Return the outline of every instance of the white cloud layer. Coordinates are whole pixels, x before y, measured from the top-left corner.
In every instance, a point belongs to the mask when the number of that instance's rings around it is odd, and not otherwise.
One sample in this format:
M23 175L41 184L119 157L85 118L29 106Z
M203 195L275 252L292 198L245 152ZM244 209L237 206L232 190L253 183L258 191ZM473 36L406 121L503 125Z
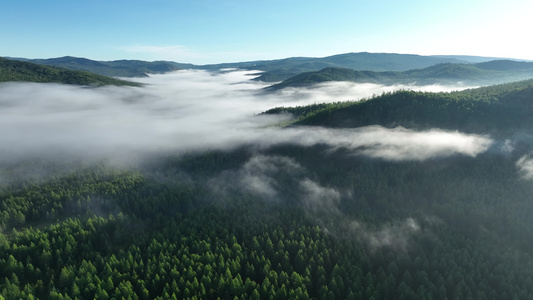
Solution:
M180 71L136 80L145 83L145 87L116 87L90 88L53 84L19 83L0 83L0 163L29 157L73 155L80 158L106 158L123 161L134 160L148 153L189 151L208 148L229 148L243 144L256 144L262 146L290 142L305 145L320 143L335 147L346 147L360 154L392 160L408 159L412 160L451 155L457 153L474 156L483 151L490 145L491 140L485 137L437 130L416 132L401 128L387 129L380 127L370 127L355 129L298 128L286 129L273 128L265 126L288 116L254 116L256 114L276 106L303 105L319 102L331 102L362 99L392 88L377 85L338 83L333 83L309 90L294 90L277 94L266 94L257 92L264 84L249 80L254 72L242 71L211 73L203 71Z
M332 102L336 99L342 98L342 100L358 100L389 92L400 90L409 90L425 92L449 92L473 88L472 86L456 85L457 86L436 84L423 86L400 84L390 85L386 86L377 84L369 83L337 82L327 82L318 84L306 88L285 88L277 92L277 95L287 100L291 99L296 100L294 105L299 105L297 102L298 99L317 102Z

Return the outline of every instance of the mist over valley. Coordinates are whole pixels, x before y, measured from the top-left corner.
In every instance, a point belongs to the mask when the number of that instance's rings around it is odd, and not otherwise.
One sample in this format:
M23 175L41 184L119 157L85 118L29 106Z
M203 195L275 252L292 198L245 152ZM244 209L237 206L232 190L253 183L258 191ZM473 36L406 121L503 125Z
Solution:
M290 114L270 115L260 113L277 106L302 106L319 103L333 103L345 100L356 101L386 92L410 88L404 85L386 86L371 84L334 83L311 89L294 89L271 95L260 93L263 83L252 81L254 71L235 71L214 73L197 70L186 70L134 80L144 87L118 87L88 88L81 86L29 83L5 83L0 85L2 113L2 139L7 146L1 160L12 161L14 156L39 155L47 156L52 153L75 155L81 159L111 156L115 159L145 153L199 151L210 149L230 149L245 144L256 144L266 146L293 141L310 146L316 143L343 144L356 143L358 135L379 130L375 128L347 131L339 134L328 128L275 128L276 124L293 118ZM415 88L420 91L444 91L465 88L461 87L430 85ZM369 143L387 143L388 137L371 134L367 135L377 137ZM381 128L381 135L394 134L394 129ZM402 134L409 135L409 131L403 130Z

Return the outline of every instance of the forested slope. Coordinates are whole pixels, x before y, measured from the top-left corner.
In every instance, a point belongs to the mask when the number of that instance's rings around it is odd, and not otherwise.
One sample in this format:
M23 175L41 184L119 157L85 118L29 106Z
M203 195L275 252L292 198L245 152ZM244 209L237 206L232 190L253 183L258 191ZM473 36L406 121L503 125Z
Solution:
M297 118L293 121L293 125L309 125L339 128L349 128L372 125L379 125L391 128L398 126L416 129L438 128L472 133L491 134L512 134L518 130L525 128L531 128L533 119L533 80L527 80L513 83L490 86L481 88L449 93L439 93L404 91L383 94L374 98L361 101L346 102L287 108L277 108L269 110L266 114L274 114L284 112L293 114Z
M154 61L152 62L136 60L95 61L90 59L68 56L63 57L46 59L29 59L13 58L19 60L28 61L34 63L73 70L90 72L106 76L123 77L144 77L148 74L163 73L174 71L187 68L195 68L195 66L191 64L185 64L167 61Z
M528 160L532 145L520 141L514 134L530 127L528 108L531 98L532 81L446 94L399 92L363 101L271 110L270 114L287 111L301 117L297 124L283 130L313 126L353 128L367 125L402 126L424 131L434 127L490 135L495 141L489 150L475 155L456 154L425 159L393 160L368 156L348 148L317 144L310 146L288 143L260 147L247 145L224 151L214 150L152 157L133 167L111 167L104 164L89 165L65 161L61 163L34 160L2 166L0 176L0 293L6 299L94 299L207 299L454 299L529 299L533 297L533 200L533 185L519 165Z
M0 57L0 82L18 81L48 83L57 83L94 86L112 85L121 86L139 86L139 84L132 82L109 77L83 71L77 71L41 65L27 62L6 59Z

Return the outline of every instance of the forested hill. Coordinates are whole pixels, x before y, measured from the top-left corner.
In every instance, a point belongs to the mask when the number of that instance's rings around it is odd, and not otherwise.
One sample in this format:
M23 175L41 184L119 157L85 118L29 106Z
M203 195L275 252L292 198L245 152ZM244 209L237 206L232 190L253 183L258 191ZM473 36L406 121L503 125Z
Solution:
M307 125L348 128L372 125L378 125L389 127L402 126L408 128L419 129L438 128L484 134L488 133L495 134L510 133L520 129L533 129L533 80L517 82L448 93L437 93L406 91L401 91L385 94L368 100L315 105L303 107L287 108L276 108L265 112L270 113L288 112L296 116L295 125Z
M164 73L186 68L194 68L194 65L190 64L182 64L174 62L164 61L156 61L152 62L136 60L97 61L88 59L69 56L46 59L18 59L40 64L64 68L72 70L86 71L106 76L129 77L143 77L151 73Z
M77 71L54 67L41 65L33 63L6 59L0 57L0 82L19 81L28 82L51 83L57 83L92 86L112 85L123 86L139 86L139 84L132 82L109 77L88 72L82 71Z
M439 64L422 69L417 69L400 72L394 72L390 71L386 72L364 71L341 68L325 68L319 71L309 72L300 74L285 80L268 88L270 90L277 90L289 87L293 87L310 86L314 84L332 81L346 81L362 83L373 83L389 85L392 84L412 84L419 85L442 84L486 85L528 79L533 77L533 62L523 62L504 60L499 61L493 61L475 64L457 64L447 63Z

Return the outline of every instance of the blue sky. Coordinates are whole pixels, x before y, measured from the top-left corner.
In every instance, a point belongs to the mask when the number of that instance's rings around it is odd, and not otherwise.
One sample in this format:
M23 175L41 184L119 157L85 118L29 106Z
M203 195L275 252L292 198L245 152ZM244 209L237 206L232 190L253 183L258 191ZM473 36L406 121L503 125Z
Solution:
M490 0L405 1L373 0L352 1L332 0L325 1L275 0L264 1L208 0L183 1L179 0L47 0L3 0L0 9L0 56L35 58L49 58L69 55L99 60L129 59L154 60L169 60L199 64L245 61L303 56L319 57L350 52L380 52L431 55L473 55L533 59L533 20L530 16L533 9L533 1L527 0L494 1Z

